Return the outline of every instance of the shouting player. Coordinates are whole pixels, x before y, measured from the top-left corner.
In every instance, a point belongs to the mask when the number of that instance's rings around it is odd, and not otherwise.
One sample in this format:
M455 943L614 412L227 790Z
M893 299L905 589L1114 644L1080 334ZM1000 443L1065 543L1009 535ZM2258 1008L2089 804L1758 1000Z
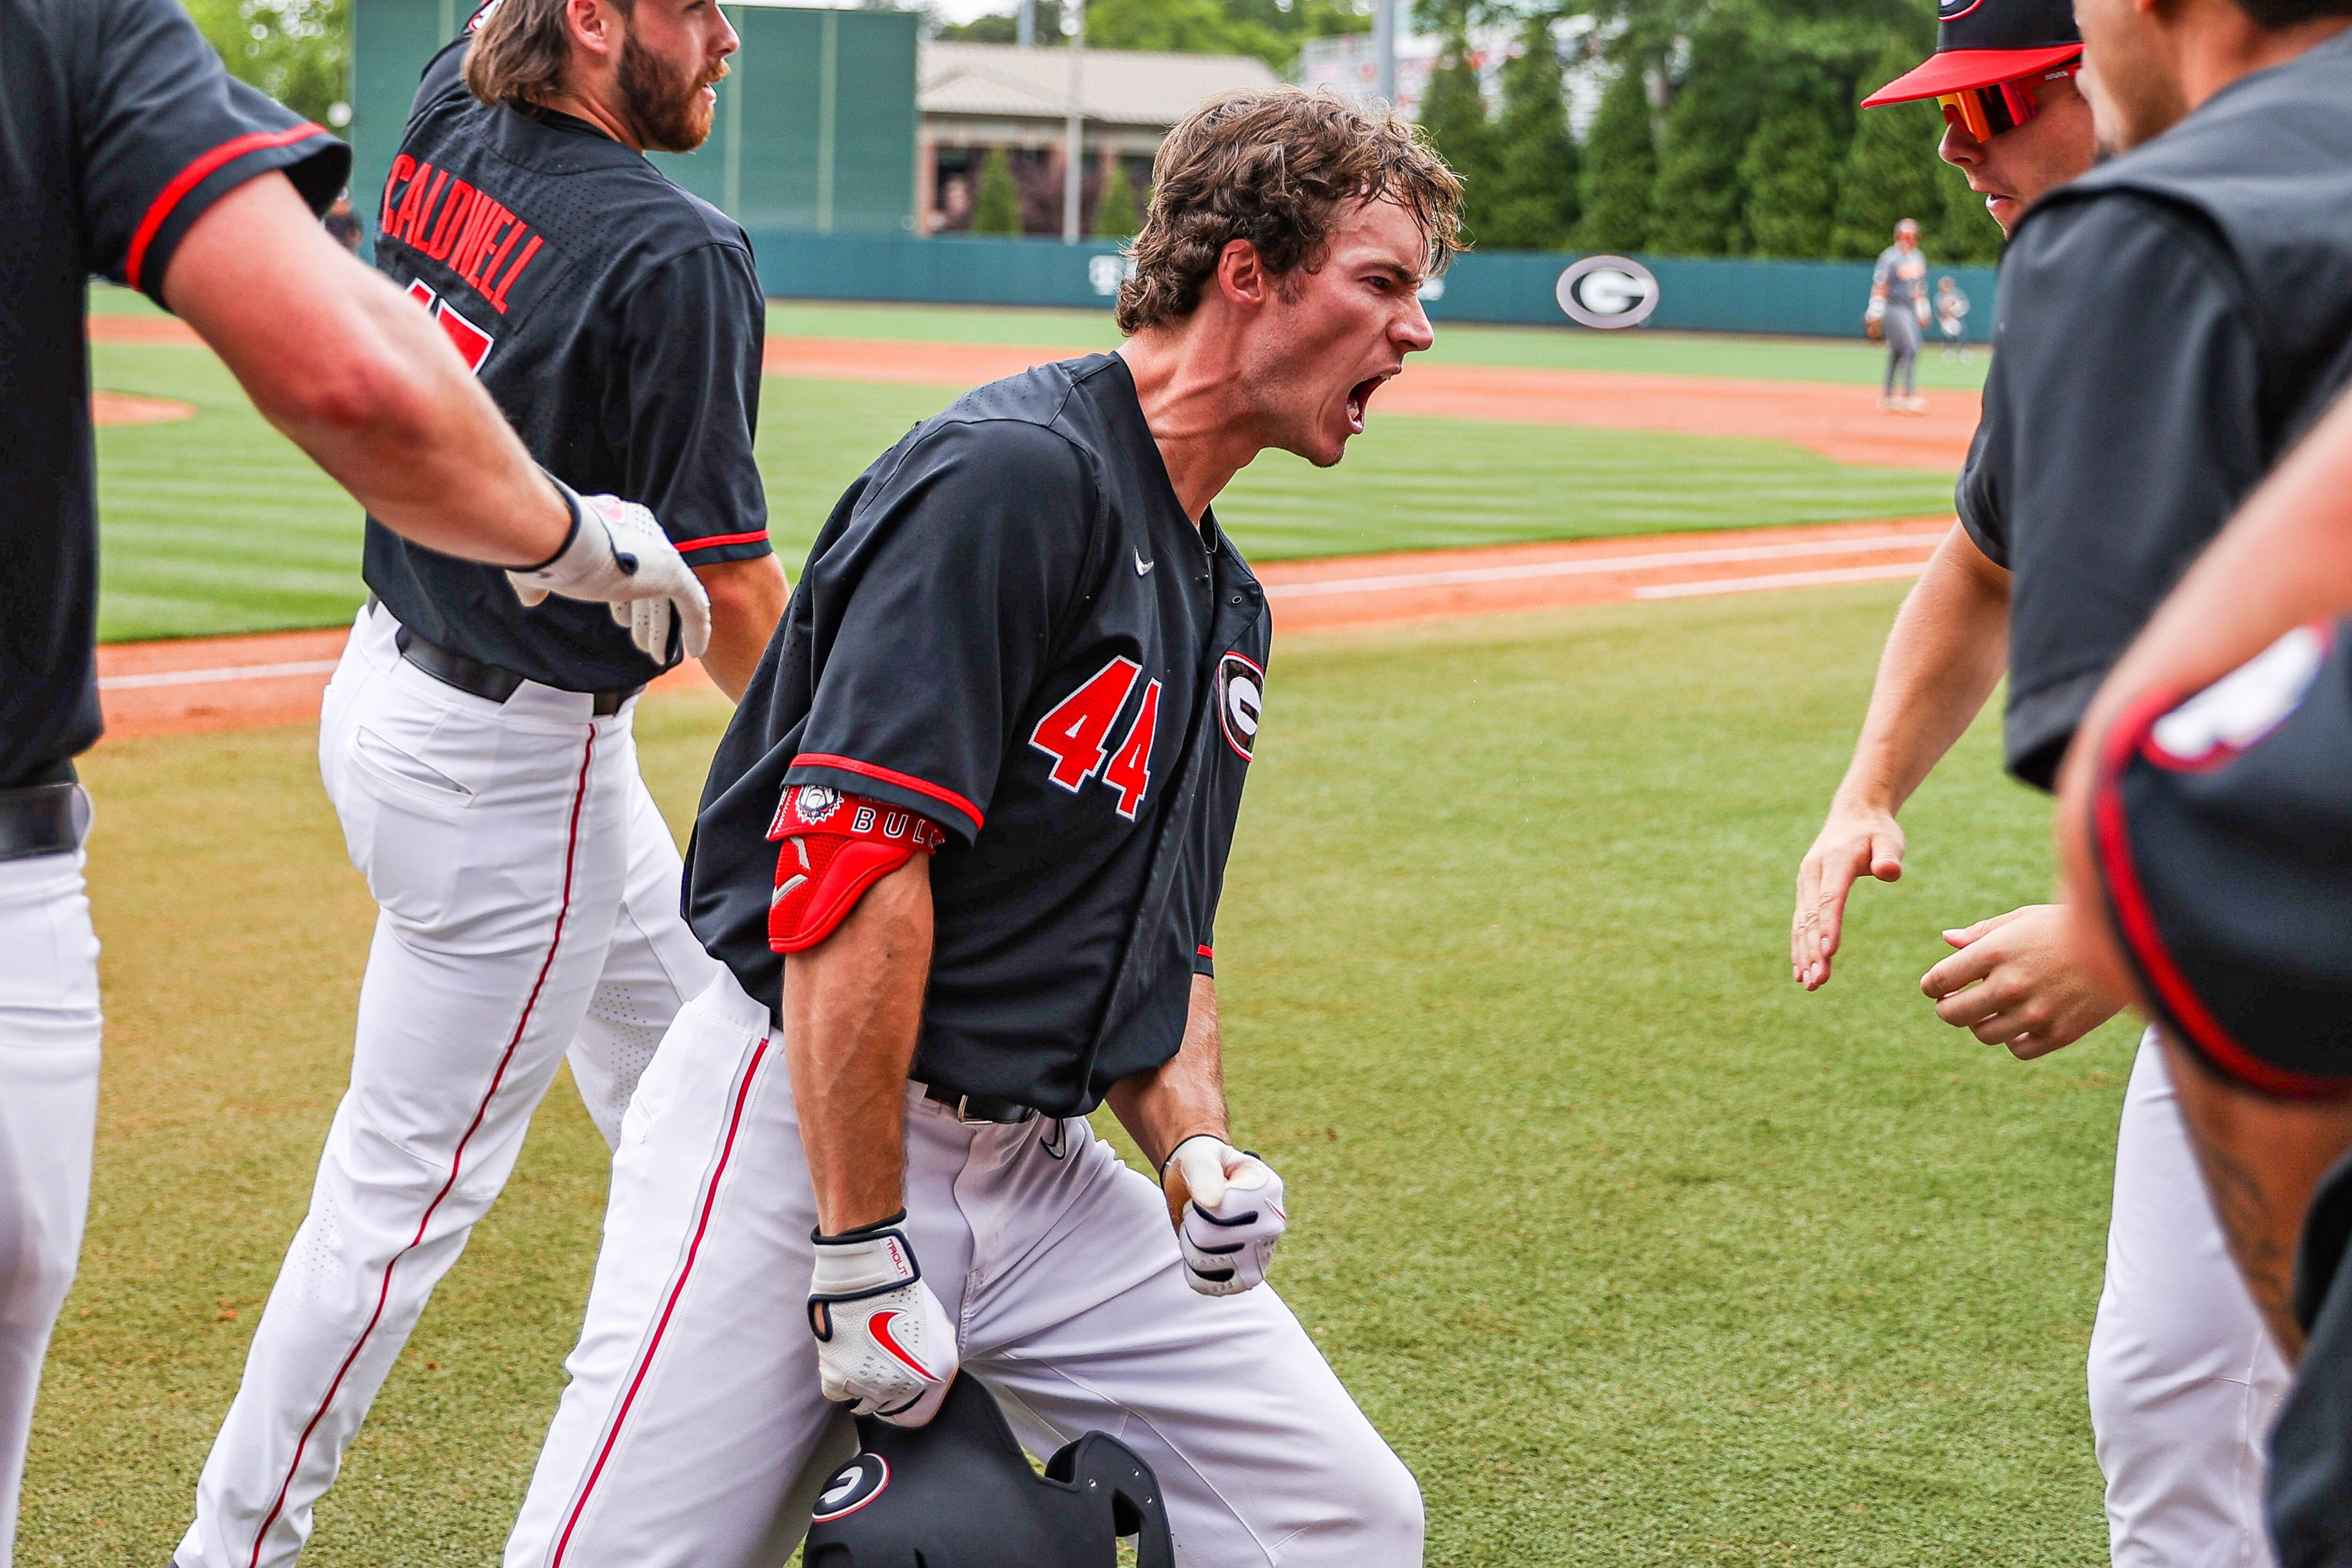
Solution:
M1433 340L1416 288L1454 249L1459 183L1405 124L1335 96L1283 88L1213 100L1171 132L1118 318L1132 337L1121 352L1045 366L972 392L887 452L842 498L714 764L688 860L689 918L727 970L671 1029L628 1112L583 1336L505 1560L510 1568L726 1568L782 1561L809 1518L805 1481L824 1477L828 1430L847 1407L919 1426L961 1367L993 1391L1035 1452L1091 1428L1111 1431L1153 1467L1184 1563L1386 1568L1421 1561L1420 1493L1263 1276L1286 1217L1280 1179L1228 1141L1211 952L1223 871L1265 697L1265 596L1210 510L1230 478L1268 447L1337 464L1377 388ZM1163 1177L1164 1194L1117 1159L1084 1118L1107 1101Z
M612 615L536 595L526 607L500 574L405 543L372 521L364 566L373 592L326 697L320 744L326 787L381 911L360 1000L352 1083L331 1128L310 1204L257 1329L242 1384L202 1475L179 1568L252 1568L297 1557L321 1495L428 1297L511 1172L530 1117L567 1053L590 1114L609 1142L661 1031L716 970L679 915L677 851L637 772L630 727L636 691L678 656L667 616ZM644 149L689 150L705 137L734 33L709 0L507 0L427 66L383 196L378 265L436 317L536 458L574 485L643 497L709 594L709 641L685 640L724 689L740 694L784 599L751 447L765 313L742 230L653 170Z

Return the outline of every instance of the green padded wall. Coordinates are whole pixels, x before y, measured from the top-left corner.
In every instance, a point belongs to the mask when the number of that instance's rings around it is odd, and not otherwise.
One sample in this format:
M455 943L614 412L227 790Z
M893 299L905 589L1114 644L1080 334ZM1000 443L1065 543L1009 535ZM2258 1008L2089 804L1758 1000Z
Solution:
M652 161L677 183L727 211L750 229L824 233L904 233L913 229L918 126L916 49L920 19L915 13L730 5L724 9L741 38L709 141L693 155L652 154ZM419 71L441 44L451 38L479 0L355 0L353 18L354 204L373 234L382 185L399 142Z

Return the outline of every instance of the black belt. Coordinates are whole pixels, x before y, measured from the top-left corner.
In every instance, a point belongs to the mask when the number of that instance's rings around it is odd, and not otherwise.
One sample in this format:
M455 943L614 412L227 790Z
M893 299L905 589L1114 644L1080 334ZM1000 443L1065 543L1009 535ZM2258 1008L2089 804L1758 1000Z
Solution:
M954 1110L960 1121L968 1124L1017 1124L1040 1117L1045 1113L1012 1100L988 1096L962 1095L943 1088L924 1086L925 1099Z
M395 631L395 645L403 659L447 686L496 703L505 703L528 679L517 673L439 647L401 625ZM594 716L609 716L618 712L623 704L644 689L643 683L626 688L591 693Z
M78 848L88 819L79 784L70 780L0 791L0 862L70 852Z

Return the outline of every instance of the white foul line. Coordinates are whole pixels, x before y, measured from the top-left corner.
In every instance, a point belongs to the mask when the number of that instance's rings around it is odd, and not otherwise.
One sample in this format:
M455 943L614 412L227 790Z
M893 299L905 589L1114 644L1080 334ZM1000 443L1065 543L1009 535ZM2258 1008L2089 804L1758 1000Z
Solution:
M1633 598L1654 600L1791 587L1878 581L1917 576L1925 567L1922 562L1781 574L1680 584L1651 585L1634 589Z
M120 690L332 673L341 661L331 659L125 675L101 678L96 682L100 690Z
M1564 561L1272 585L1265 590L1269 598L1294 598L1562 576L1614 574L1681 565L1773 560L1811 555L1863 553L1906 549L1932 550L1943 536L1925 533L1801 542L1774 544L1577 559Z

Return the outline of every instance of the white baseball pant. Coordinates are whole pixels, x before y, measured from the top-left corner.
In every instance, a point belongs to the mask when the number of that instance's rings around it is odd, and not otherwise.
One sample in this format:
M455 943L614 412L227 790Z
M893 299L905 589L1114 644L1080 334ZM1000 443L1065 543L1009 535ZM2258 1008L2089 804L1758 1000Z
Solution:
M241 1385L198 1481L195 1519L175 1553L178 1568L253 1568L294 1561L310 1534L312 1511L433 1289L511 1173L530 1118L567 1054L592 1118L610 1142L639 1075L679 1005L717 972L678 913L681 860L636 769L630 710L595 718L592 698L528 682L502 705L451 689L399 658L389 613L363 610L323 702L320 768L351 852L381 908L359 1004L352 1081L330 1128L310 1201L257 1327Z
M2160 1043L2151 1029L2142 1041L2129 1082L2120 1124L2105 1277L2087 1363L2090 1404L2116 1568L2274 1568L2263 1503L2269 1434L2292 1377L2232 1261L2178 1108Z
M75 1274L89 1202L102 1028L97 968L99 944L92 929L79 852L0 861L0 1566L11 1562L22 1475L40 1373L50 1332Z
M1214 1300L1189 1289L1159 1188L1119 1161L1081 1119L971 1126L910 1089L908 1100L907 1225L924 1276L958 1327L963 1369L994 1392L1025 1446L1043 1455L1091 1428L1114 1434L1151 1464L1166 1498L1179 1563L1195 1568L1408 1568L1423 1560L1420 1491L1270 1287ZM782 1052L766 1011L725 973L680 1015L631 1104L615 1161L603 1248L571 1375L503 1561L507 1568L779 1568L803 1532L816 1486L841 1456L841 1408L823 1400L805 1310L815 1213Z

